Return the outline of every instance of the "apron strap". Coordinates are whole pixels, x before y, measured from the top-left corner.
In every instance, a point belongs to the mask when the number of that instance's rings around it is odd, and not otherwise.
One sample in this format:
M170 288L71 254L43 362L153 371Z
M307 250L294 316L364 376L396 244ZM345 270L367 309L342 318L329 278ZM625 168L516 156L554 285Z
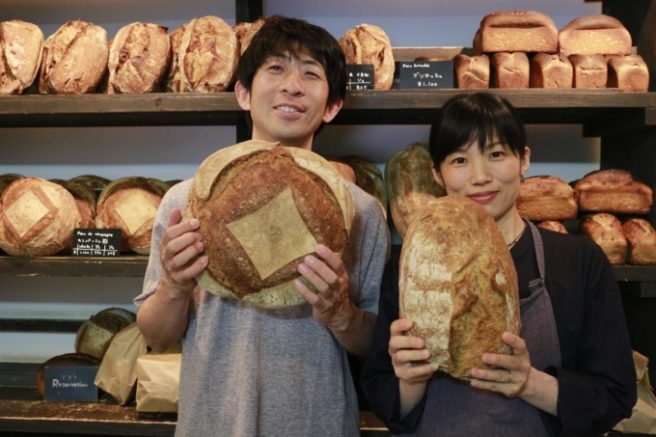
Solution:
M538 268L540 276L540 280L544 281L545 277L545 266L544 251L542 239L538 229L531 221L525 220L525 221L531 232L532 237L534 242L535 252Z

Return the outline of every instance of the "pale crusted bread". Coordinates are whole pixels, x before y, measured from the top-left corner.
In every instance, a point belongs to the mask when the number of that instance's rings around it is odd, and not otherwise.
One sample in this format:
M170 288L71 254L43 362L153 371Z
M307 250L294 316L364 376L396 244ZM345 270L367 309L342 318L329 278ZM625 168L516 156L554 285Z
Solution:
M519 214L525 219L534 221L553 220L563 220L577 217L578 208L572 187L566 181L554 176L532 176L522 180L519 194L516 204Z
M653 199L652 189L647 185L635 179L629 171L616 169L607 169L588 173L574 184L575 195L580 210L584 211L617 213L622 214L646 214L651 210Z
M649 87L649 81L650 79L649 70L644 60L640 55L634 54L623 56L610 56L608 59L608 88L617 88L623 91L636 92L647 92Z
M656 265L656 232L651 224L647 220L639 218L630 218L623 223L622 226L625 236L629 244L629 260L630 264L639 265Z
M170 38L167 32L167 28L149 23L134 22L119 29L111 45L108 63L109 76L108 81L108 93L144 93L158 91L162 80L168 70L171 57L171 49Z
M439 365L438 369L458 378L468 379L471 367L486 367L481 358L485 352L510 354L510 349L501 341L501 334L506 331L518 334L521 328L517 277L512 259L502 235L493 219L482 206L464 197L447 196L427 202L427 207L411 221L403 243L399 271L399 315L414 322L410 334L423 338L430 353L429 362Z
M565 56L558 54L536 53L530 60L530 70L529 87L534 88L559 89L568 88L572 88L573 84L573 68L569 59Z
M106 75L109 50L106 31L101 27L91 23L77 20L67 22L45 41L43 56L39 80L39 92L43 94L82 94L95 91Z
M237 38L239 45L241 56L243 54L250 44L251 40L264 24L267 20L265 18L261 18L251 22L241 22L233 26L233 30Z
M199 284L209 291L223 297L242 300L264 308L279 308L304 303L303 299L293 287L292 282L299 277L297 266L305 256L314 252L317 243L324 244L340 254L346 243L355 211L350 190L341 176L328 161L313 152L298 148L287 148L274 143L251 140L221 149L204 160L194 176L184 217L196 217L200 222L200 230L209 260L208 266L199 279Z
M558 35L558 39L560 52L566 55L576 54L591 55L595 54L604 55L628 55L631 51L631 35L621 22L615 18L607 15L599 14L579 17L571 21L562 28Z
M432 159L424 146L418 143L413 143L390 158L385 167L385 177L384 177L392 220L397 231L402 238L405 234L413 215L426 205L429 200L446 194L444 188L437 184L432 175Z
M352 183L356 183L356 175L354 169L349 165L336 159L332 158L327 158L331 165L333 165L335 168L345 180Z
M383 29L377 26L369 24L361 24L349 30L340 38L339 43L345 55L347 64L372 64L374 68L374 90L389 90L392 86L394 77L395 65L391 42L388 36Z
M484 16L474 39L474 48L477 53L486 52L543 52L552 53L558 50L558 31L556 25L550 17L542 12L526 10L506 10L493 12Z
M606 60L602 55L575 54L568 56L573 68L573 88L588 89L605 88L608 80L608 68Z
M491 83L493 88L521 89L529 87L529 60L525 52L517 52L509 53L502 52L491 55Z
M12 182L3 192L0 198L0 248L10 255L23 256L43 256L54 255L70 246L73 230L80 225L80 216L73 197L66 189L57 184L39 178L23 177Z
M464 89L487 89L490 85L490 61L488 56L484 54L476 56L469 56L465 54L459 54L454 59L454 68L457 88Z
M556 232L567 234L568 232L565 226L562 222L553 220L546 220L538 223L537 222L537 226L543 229L544 229Z
M12 20L0 22L0 94L21 94L34 82L39 70L43 51L44 37L39 27L31 23L19 20Z
M605 213L598 213L585 216L581 223L581 228L582 232L600 246L606 255L610 263L614 265L621 265L626 263L628 252L628 243L624 234L621 223L617 217L611 214Z

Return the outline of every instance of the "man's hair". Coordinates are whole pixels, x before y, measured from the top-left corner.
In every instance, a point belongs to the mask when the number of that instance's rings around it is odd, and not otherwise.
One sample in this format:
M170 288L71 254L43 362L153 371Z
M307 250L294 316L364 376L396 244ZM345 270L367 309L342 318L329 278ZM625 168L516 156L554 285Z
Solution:
M237 68L236 79L242 83L246 89L250 90L256 73L263 63L273 56L282 56L288 53L297 58L305 52L322 65L328 82L329 92L327 104L331 104L345 98L347 80L344 54L335 38L323 28L298 19L276 16L267 17L264 24L253 38L247 49L241 57Z
M513 154L521 158L525 155L526 137L525 129L514 107L505 99L495 94L484 92L457 95L448 100L431 126L429 141L429 149L434 166L436 170L448 155L457 151L463 146L475 141L482 152L485 147L495 136L500 142L509 147Z

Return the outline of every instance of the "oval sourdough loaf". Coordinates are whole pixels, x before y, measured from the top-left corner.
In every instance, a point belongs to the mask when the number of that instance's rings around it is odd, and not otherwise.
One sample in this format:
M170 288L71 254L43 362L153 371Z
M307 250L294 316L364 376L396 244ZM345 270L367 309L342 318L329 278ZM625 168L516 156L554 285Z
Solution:
M629 263L635 265L656 265L656 232L652 226L647 220L639 218L632 218L625 221L622 225L625 236L629 244Z
M411 223L403 243L400 262L399 293L400 316L415 322L410 333L425 339L431 362L455 378L468 379L468 372L473 367L485 367L481 360L483 352L510 353L509 348L502 343L501 334L506 331L518 334L520 330L520 320L517 276L512 259L501 234L491 216L478 204L461 196L447 196L427 202L427 206Z
M374 90L389 90L392 86L394 78L395 64L391 43L389 38L383 29L377 26L369 24L361 24L349 30L340 38L339 43L345 55L347 64L372 64L374 69Z
M33 24L19 20L12 20L0 22L0 94L21 94L33 83L38 73L41 61L44 42L44 37L39 27Z
M606 255L610 263L614 265L621 265L626 263L628 252L628 242L625 235L620 220L612 214L606 213L596 213L584 217L580 225L582 232L600 246Z
M646 214L651 210L653 199L653 191L649 186L635 179L629 171L617 169L607 169L590 172L575 183L574 188L575 196L581 211L604 212L623 214Z
M220 296L243 300L265 308L278 308L304 303L303 299L293 287L292 281L299 277L297 267L305 256L314 252L318 242L339 253L345 248L353 217L354 209L350 191L342 177L326 159L305 149L283 147L278 144L251 140L221 149L208 157L201 165L194 176L185 215L196 217L200 222L200 230L210 263L198 281L202 287Z
M572 187L565 181L557 177L540 175L541 176L534 176L523 179L520 185L520 191L516 204L519 214L525 219L534 221L555 220L557 221L576 218L578 210L577 204Z

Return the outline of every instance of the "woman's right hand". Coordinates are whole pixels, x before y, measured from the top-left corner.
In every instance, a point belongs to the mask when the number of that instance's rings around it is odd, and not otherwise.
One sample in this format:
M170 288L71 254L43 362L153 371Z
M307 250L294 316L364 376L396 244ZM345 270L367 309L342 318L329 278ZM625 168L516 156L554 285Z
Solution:
M206 268L208 261L208 256L202 255L204 248L198 229L200 225L198 219L182 220L182 211L176 208L172 210L169 218L168 227L160 243L160 258L164 273L163 281L170 299L188 298L195 287L196 283L195 278Z
M388 348L394 370L396 375L399 380L408 384L424 383L429 380L437 369L436 366L427 361L430 355L426 348L424 339L406 334L413 326L413 322L407 319L397 319L390 326L390 338Z

